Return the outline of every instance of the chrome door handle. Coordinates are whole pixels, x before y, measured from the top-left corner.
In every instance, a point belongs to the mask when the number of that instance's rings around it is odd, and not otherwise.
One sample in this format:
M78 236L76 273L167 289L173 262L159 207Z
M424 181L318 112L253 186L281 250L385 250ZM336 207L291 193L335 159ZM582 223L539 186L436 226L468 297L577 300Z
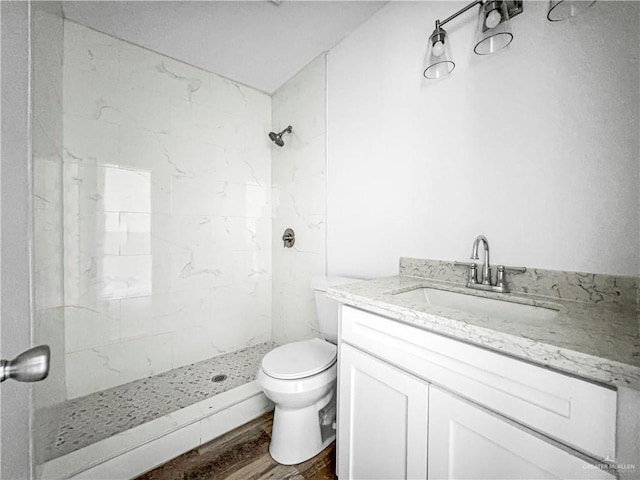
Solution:
M14 379L21 382L34 382L43 380L48 376L50 360L50 349L48 345L41 345L32 348L22 353L12 360L0 360L0 382L10 378Z

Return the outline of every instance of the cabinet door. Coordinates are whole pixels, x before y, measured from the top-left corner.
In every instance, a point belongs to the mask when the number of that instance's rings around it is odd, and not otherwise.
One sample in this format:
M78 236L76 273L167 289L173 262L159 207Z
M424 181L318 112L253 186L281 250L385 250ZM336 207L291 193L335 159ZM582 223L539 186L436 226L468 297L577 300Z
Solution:
M339 380L338 443L338 475L344 479L426 479L427 457L428 384L375 358L343 343L340 348Z
M500 417L450 394L430 386L428 475L429 479L574 479L615 479L614 475L602 470L533 434Z

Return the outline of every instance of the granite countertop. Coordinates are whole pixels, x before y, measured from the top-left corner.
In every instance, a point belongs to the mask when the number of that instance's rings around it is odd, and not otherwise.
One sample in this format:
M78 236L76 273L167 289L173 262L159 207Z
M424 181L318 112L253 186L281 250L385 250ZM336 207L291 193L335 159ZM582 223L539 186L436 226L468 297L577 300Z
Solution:
M601 304L520 293L499 294L468 289L464 285L432 279L398 275L395 276L343 285L329 289L328 296L342 303L375 313L421 328L574 375L615 387L626 387L640 390L640 325L637 305ZM405 297L394 295L422 287L428 287L550 308L559 312L553 318L523 321L500 319L431 305Z

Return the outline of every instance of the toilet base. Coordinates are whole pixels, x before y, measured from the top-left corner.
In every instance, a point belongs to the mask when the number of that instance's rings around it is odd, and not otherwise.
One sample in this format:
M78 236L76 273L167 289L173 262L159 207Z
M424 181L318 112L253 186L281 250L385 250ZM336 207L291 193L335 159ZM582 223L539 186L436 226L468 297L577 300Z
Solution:
M277 462L284 465L294 465L305 461L315 456L335 440L335 429L332 435L326 436L327 426L321 427L319 412L331 402L335 402L333 391L315 404L305 408L288 409L276 405L274 412L273 427L269 451L272 458ZM325 434L323 439L323 429Z

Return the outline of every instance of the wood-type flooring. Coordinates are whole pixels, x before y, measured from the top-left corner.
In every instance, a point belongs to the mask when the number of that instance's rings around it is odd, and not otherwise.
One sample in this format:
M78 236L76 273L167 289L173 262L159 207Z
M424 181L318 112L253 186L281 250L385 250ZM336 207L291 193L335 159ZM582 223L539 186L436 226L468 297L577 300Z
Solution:
M272 428L273 413L268 413L212 441L186 453L140 476L138 480L292 480L337 480L335 473L335 442L310 460L297 465L287 466L276 463L271 457L268 450Z

